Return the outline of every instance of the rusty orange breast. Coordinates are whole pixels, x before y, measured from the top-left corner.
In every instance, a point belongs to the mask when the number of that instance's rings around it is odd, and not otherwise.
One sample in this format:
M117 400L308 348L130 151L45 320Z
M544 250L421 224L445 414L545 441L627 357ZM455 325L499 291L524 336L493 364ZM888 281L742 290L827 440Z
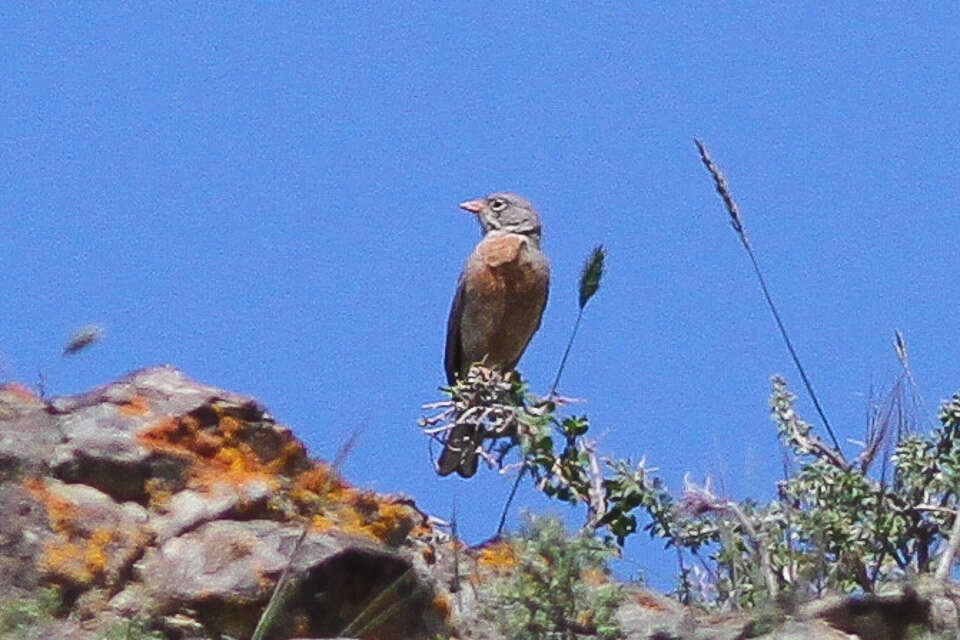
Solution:
M515 366L530 339L539 326L546 299L549 279L549 266L545 257L532 240L520 234L492 234L480 242L467 263L464 286L464 311L460 326L464 366L485 359L488 365L507 370Z

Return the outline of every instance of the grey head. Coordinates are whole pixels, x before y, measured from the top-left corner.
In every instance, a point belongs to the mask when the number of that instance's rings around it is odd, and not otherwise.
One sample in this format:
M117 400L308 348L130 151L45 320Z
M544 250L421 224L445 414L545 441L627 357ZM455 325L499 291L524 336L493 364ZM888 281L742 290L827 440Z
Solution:
M459 205L459 207L476 215L484 234L497 231L527 235L533 239L539 244L541 233L541 221L538 213L529 200L517 194L509 192L495 192L484 197L464 202Z

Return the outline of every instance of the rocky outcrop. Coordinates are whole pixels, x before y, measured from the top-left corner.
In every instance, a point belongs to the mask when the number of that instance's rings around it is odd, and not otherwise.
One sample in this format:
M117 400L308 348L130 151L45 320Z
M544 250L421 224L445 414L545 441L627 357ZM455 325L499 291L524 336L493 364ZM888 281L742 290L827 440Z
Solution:
M445 629L449 612L433 566L443 539L411 501L357 490L344 483L332 469L309 458L302 443L252 399L200 384L170 366L144 370L89 393L43 402L21 386L7 385L0 393L0 526L0 588L8 597L30 593L42 585L57 585L68 613L50 637L93 637L116 620L145 619L170 637L249 638L283 570L295 578L270 637L333 637L361 620L372 601L394 586L394 599L404 604L390 619L390 637L425 637ZM377 625L369 626L368 636L378 634ZM391 603L376 604L378 614Z
M266 638L498 638L482 587L488 579L515 570L507 542L470 550L453 540L409 499L351 488L330 466L310 458L301 442L253 399L195 382L171 366L142 370L89 393L45 401L15 383L0 388L0 637L4 637L5 603L28 601L46 587L55 587L56 607L29 630L33 637L100 640L111 630L135 621L156 637L205 639L250 638L283 575L288 578ZM934 630L957 628L959 598L951 584L933 584L886 595L810 603L791 612L708 615L647 590L630 586L618 617L627 637L639 639L836 638L903 638L912 623Z

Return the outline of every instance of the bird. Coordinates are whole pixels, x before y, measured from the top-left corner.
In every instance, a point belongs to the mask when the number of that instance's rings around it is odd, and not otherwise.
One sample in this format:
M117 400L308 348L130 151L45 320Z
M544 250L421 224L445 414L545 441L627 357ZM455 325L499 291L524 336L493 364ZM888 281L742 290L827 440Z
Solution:
M448 318L444 363L448 383L452 385L466 374L472 364L482 362L486 366L507 374L513 370L540 324L548 297L550 269L549 262L541 249L541 221L539 213L526 198L512 192L497 192L461 203L460 208L476 215L483 235L466 262L459 279ZM438 475L445 476L455 471L464 479L473 476L477 469L477 449L482 443L482 434L474 426L460 424L449 431L437 467Z

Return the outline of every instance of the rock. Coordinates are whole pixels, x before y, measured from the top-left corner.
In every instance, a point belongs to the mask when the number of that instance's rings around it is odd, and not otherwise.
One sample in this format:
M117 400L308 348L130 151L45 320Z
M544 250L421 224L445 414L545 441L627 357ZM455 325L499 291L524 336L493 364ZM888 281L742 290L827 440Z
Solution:
M138 558L151 538L146 529L148 517L146 509L132 502L119 503L95 488L79 484L67 484L50 477L27 479L21 484L28 494L43 507L47 517L47 531L36 531L43 542L43 551L37 563L42 579L61 585L71 590L83 591L95 586L115 587L134 559Z
M57 585L70 619L69 638L93 638L118 621L143 618L172 636L186 638L249 637L285 569L289 576L283 615L277 617L271 638L312 635L328 638L351 626L369 635L388 622L390 629L411 638L425 637L448 624L442 613L435 612L436 584L423 557L431 555L435 531L412 501L353 489L326 465L310 459L302 443L252 399L195 382L170 366L139 371L85 394L44 402L22 387L10 385L0 388L0 526L0 591L20 597L43 584ZM50 633L66 633L66 621L49 621Z

